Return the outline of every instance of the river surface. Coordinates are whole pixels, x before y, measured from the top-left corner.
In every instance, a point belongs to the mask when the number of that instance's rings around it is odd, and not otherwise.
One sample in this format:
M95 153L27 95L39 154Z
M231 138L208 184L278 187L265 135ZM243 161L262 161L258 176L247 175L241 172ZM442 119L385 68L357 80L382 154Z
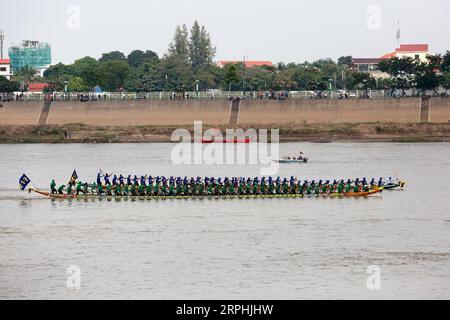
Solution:
M173 144L0 145L0 298L13 299L273 299L450 299L450 143L428 144L360 143L304 144L289 143L280 145L282 155L296 153L300 147L311 159L307 165L282 165L279 170L279 176L298 176L303 179L373 177L399 176L408 182L406 190L385 192L380 196L361 199L295 199L118 201L96 200L53 201L18 191L18 179L25 171L37 187L47 189L52 177L59 183L66 182L76 167L80 179L93 181L99 168L117 173L186 176L251 176L259 174L259 167L251 165L173 165L170 156ZM369 290L367 284L369 266L379 267L380 290ZM80 267L81 276L77 279L66 272L70 266ZM69 290L68 284L80 283L80 290Z

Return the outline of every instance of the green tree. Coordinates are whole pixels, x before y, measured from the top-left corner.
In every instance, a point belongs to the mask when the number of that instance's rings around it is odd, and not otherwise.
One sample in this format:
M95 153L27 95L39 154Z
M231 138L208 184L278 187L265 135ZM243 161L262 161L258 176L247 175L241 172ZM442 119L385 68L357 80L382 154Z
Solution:
M104 81L104 75L101 67L101 63L95 59L91 57L84 57L84 58L76 60L72 66L73 73L71 74L75 77L79 77L82 78L85 85L92 89L97 85L101 85Z
M183 26L177 26L175 32L174 37L172 41L169 46L168 54L172 56L177 56L187 61L189 60L189 44L188 37L189 37L187 28L185 24L181 25Z
M352 87L366 89L374 89L377 87L377 83L375 78L371 75L369 73L361 72L353 72L352 75L351 83L350 84Z
M416 70L415 59L408 57L399 58L394 56L393 58L381 61L379 64L379 70L383 72L387 73L391 76L392 84L392 90L396 89L400 90L404 93L406 89L410 88L415 87L416 75Z
M68 81L67 88L69 92L82 92L89 91L89 86L87 86L82 78L78 77L74 77Z
M225 78L224 76L225 84L227 89L231 88L231 90L238 90L239 88L238 83L239 85L241 77L238 72L238 65L236 64L227 64L224 69L225 73Z
M338 65L344 66L348 66L347 67L351 65L353 60L353 57L351 56L340 56L342 57L338 58Z
M58 63L58 64L50 66L47 70L44 71L44 78L48 81L46 82L55 81L57 82L69 80L73 76L74 72L72 66L70 65L66 65L62 63Z
M129 65L134 67L137 68L141 66L142 64L147 63L155 65L159 62L159 58L158 55L154 52L150 50L148 50L145 52L141 50L134 50L128 55L127 60Z
M266 68L262 67L255 67L247 69L246 75L247 81L247 86L249 90L259 91L260 90L270 90L273 86L275 76L274 75L274 70L270 70Z
M192 67L188 61L181 56L177 55L170 55L163 58L157 66L155 76L155 85L157 90L170 91L182 92L192 90L194 89L194 80Z
M447 51L446 54L443 55L441 65L441 71L445 73L448 72L450 72L450 51Z
M204 65L199 67L194 70L194 76L195 80L199 80L199 89L201 90L213 88L220 88L222 84L222 80L221 69L216 66L212 64L207 64L209 65Z
M129 65L135 67L137 67L143 63L145 54L142 50L134 50L127 56L127 60Z
M441 76L439 73L441 68L442 62L442 56L438 55L427 55L427 62L416 62L415 71L416 88L420 90L422 94L426 94L426 90L434 90L440 86L441 80Z
M8 80L8 79L2 76L0 76L0 92L3 93L11 93L19 90L19 85L17 82Z
M281 71L276 71L273 85L275 89L280 90L292 90L297 89L297 83L295 80L294 76L296 72L296 67L293 65L285 65Z
M293 76L297 84L298 89L303 90L326 90L327 86L327 77L323 73L320 68L314 66L308 63L304 63L297 67L295 72Z
M446 89L450 89L450 72L446 72L442 75L441 82L442 86Z
M126 61L126 57L125 56L122 52L118 51L113 51L111 52L102 54L102 56L99 60L99 62L103 62L118 61Z
M122 61L118 60L113 60L105 63L101 63L100 69L103 77L102 82L102 89L109 91L118 91L124 88L130 74L131 69L126 60Z
M18 82L20 81L24 81L27 83L36 81L40 80L40 77L36 75L37 73L36 69L32 68L28 66L25 66L18 71L14 73L13 78L13 80Z
M215 55L216 49L212 46L210 36L205 27L200 25L196 20L191 30L191 34L189 42L189 57L193 67L196 68L206 65L211 64L213 60Z

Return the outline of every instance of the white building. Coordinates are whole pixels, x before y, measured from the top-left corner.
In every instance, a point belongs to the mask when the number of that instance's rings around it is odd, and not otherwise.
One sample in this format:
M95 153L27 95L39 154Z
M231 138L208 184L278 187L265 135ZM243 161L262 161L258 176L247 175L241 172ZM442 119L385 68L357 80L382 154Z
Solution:
M0 59L0 76L6 77L9 81L10 80L11 74L10 63L10 59Z
M394 57L401 58L408 57L425 62L427 61L426 57L430 54L429 52L429 48L428 44L403 44L393 52L387 54L381 57L381 59L388 59Z
M426 56L430 54L428 44L403 44L394 51L384 55L378 58L353 58L351 68L359 72L365 72L369 73L376 78L389 78L388 74L382 72L378 69L378 65L381 61L395 57L400 58L409 57L422 62L427 62Z

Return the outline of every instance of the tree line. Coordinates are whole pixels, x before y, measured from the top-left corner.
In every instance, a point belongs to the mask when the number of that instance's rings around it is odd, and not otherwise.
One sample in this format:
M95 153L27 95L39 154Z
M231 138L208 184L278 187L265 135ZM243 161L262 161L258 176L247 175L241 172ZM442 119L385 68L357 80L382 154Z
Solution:
M328 90L331 84L333 90L340 89L381 89L404 90L414 88L422 91L435 89L439 87L450 88L450 51L443 55L429 55L426 63L410 58L392 58L379 63L379 70L385 72L391 76L385 79L376 79L368 73L359 72L351 68L352 56L342 56L336 61L329 59L321 59L313 62L287 63L280 62L273 66L245 68L243 63L229 64L220 69L214 62L216 49L206 28L195 21L190 31L185 24L177 27L166 54L161 57L151 50L135 50L127 55L118 51L104 53L100 59L85 57L77 60L71 64L60 63L47 68L43 78L35 77L35 70L27 67L16 73L10 81L0 77L0 92L10 92L27 89L23 85L32 82L45 82L49 84L48 91L88 92L98 87L105 91L147 92L158 91L182 92L199 90L216 89L235 91L246 90L256 91L281 90Z

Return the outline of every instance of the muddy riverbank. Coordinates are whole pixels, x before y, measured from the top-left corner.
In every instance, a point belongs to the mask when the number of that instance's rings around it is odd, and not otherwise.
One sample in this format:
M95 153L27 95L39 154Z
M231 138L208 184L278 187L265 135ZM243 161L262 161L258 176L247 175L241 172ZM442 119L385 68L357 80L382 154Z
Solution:
M450 141L450 124L406 124L384 123L349 123L347 124L317 124L291 125L272 125L253 129L280 129L280 142L325 142L348 141L371 142L431 142ZM182 126L98 126L94 126L79 124L70 124L68 125L51 125L39 126L35 125L13 126L4 125L0 126L0 143L161 143L170 142L173 131L180 128L187 129L192 132L194 127ZM226 126L214 126L225 133ZM213 126L204 126L205 131Z

